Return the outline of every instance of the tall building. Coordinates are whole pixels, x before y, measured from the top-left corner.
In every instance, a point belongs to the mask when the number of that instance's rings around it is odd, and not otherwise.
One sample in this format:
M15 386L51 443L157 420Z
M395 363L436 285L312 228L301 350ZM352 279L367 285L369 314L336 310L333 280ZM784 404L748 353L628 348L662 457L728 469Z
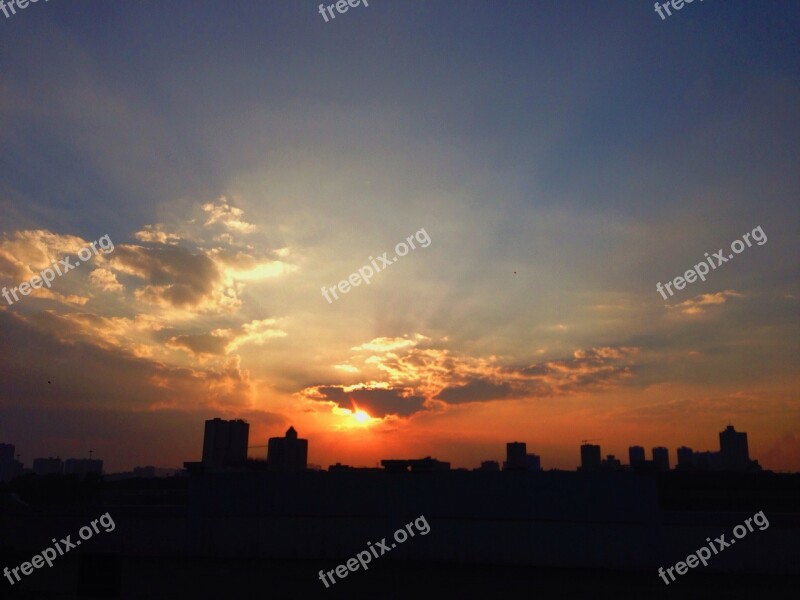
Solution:
M103 461L98 459L72 459L67 459L64 463L64 474L69 475L73 474L82 478L90 474L102 475Z
M723 470L740 471L747 470L750 464L747 435L745 432L736 432L732 425L728 425L725 430L719 433L721 461Z
M664 447L653 447L652 450L652 458L653 462L659 466L659 470L664 471L668 471L670 467L669 466L669 458L668 449Z
M516 442L511 442L506 444L507 448L507 458L504 464L504 470L526 470L526 443Z
M536 472L541 471L541 457L535 454L526 454L526 470Z
M682 446L677 449L677 463L676 470L691 470L695 468L694 459L694 453L692 449L684 446Z
M38 475L64 474L64 462L59 458L51 458L36 458L33 462L33 472Z
M629 463L631 467L640 465L645 462L645 449L640 446L630 446L629 449Z
M219 467L237 465L246 463L249 434L249 424L242 420L232 420L228 421L218 418L205 421L205 426L202 462L204 466Z
M275 437L268 440L267 468L276 471L302 471L306 469L307 465L308 439L299 439L296 430L290 426L286 433L284 438Z
M581 447L581 466L579 470L584 471L595 471L600 469L601 465L601 450L599 445L587 444L583 444Z
M9 463L15 460L15 446L12 444L0 443L0 463Z
M22 475L23 471L23 464L15 459L15 446L11 444L0 443L0 482L10 481L16 477Z

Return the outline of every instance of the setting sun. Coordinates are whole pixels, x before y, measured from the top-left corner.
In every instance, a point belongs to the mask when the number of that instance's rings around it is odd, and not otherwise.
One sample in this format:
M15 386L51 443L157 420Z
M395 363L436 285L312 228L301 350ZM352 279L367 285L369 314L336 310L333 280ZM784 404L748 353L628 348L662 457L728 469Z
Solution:
M353 416L358 422L363 423L368 422L371 417L364 411L362 410L358 410L353 413Z

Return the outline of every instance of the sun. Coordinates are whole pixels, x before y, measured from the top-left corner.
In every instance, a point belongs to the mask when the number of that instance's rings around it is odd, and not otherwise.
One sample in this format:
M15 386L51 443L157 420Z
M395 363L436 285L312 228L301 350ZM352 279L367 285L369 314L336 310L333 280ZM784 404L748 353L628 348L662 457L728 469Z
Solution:
M359 409L354 412L353 416L359 423L363 423L367 422L372 418L364 411Z

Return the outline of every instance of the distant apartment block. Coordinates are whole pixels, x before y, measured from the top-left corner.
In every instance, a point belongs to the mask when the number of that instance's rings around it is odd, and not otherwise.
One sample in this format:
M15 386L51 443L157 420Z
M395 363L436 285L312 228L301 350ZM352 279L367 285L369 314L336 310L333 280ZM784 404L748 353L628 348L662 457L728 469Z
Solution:
M96 475L102 475L103 461L98 459L76 459L67 459L64 463L64 474L69 475L76 475L81 478L91 474Z
M629 449L629 464L632 468L640 465L645 462L645 451L644 447L640 446L630 446Z
M506 444L507 452L506 460L503 465L503 470L526 470L526 444L523 442L511 442Z
M580 449L581 451L581 465L579 468L580 471L596 471L601 469L601 449L599 445L587 444L582 444Z
M216 418L205 422L202 464L207 467L220 467L245 464L247 458L247 452L249 437L249 424L242 420L233 420L229 421Z
M692 449L684 446L682 446L677 449L677 461L676 470L680 470L684 471L689 470L693 470L694 466L694 453Z
M653 462L657 464L660 471L668 471L670 467L669 464L669 453L667 448L663 447L653 447L652 450L652 458Z
M541 457L535 454L526 454L526 470L530 471L535 472L541 471Z
M283 438L278 437L270 438L268 442L267 469L274 471L281 471L290 472L307 470L308 439L299 439L296 430L290 426Z
M485 472L500 472L500 466L499 461L489 460L487 461L482 461L480 467L474 470Z
M608 455L601 463L601 469L605 471L619 471L623 469L622 464L620 460L616 459L614 455Z
M743 471L748 469L750 465L749 453L747 435L745 432L736 432L732 425L728 425L725 430L719 433L721 462L723 470L736 471Z
M58 457L54 458L51 457L47 458L35 458L33 462L33 472L38 475L60 475L64 473L64 462Z
M23 474L23 464L15 459L15 446L11 444L0 443L0 482L5 482L9 481Z
M389 459L381 460L381 464L387 472L425 472L450 471L450 463L437 460L429 456L422 459Z

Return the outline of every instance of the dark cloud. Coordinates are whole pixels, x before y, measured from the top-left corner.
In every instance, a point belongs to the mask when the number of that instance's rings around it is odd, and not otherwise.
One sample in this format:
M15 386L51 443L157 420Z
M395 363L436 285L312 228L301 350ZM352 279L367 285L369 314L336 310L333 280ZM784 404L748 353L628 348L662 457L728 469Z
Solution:
M0 356L4 357L0 372L0 406L19 404L35 406L81 406L126 407L134 411L155 407L242 406L249 403L251 391L248 375L240 369L237 360L231 359L222 368L205 370L174 367L147 358L135 356L128 351L112 345L102 345L75 338L76 324L46 311L29 318L0 310Z
M208 333L207 334L185 335L179 335L168 339L167 346L184 348L197 355L211 354L212 355L224 355L226 352L226 346L230 339L226 336L218 336Z
M422 410L425 400L424 396L413 395L412 391L407 389L361 388L346 392L341 386L322 386L315 389L320 396L314 399L336 402L340 407L353 410L357 407L364 410L372 417L384 417L388 415L407 416Z
M518 395L512 390L512 386L508 383L496 383L479 379L475 379L464 385L448 387L442 390L436 397L436 399L452 404L487 401L505 399Z
M204 254L193 254L184 248L163 246L149 248L133 245L119 245L110 259L111 268L144 280L149 284L139 292L140 297L149 302L156 304L164 304L177 308L191 308L211 299L216 285L220 282L221 275L214 261Z

